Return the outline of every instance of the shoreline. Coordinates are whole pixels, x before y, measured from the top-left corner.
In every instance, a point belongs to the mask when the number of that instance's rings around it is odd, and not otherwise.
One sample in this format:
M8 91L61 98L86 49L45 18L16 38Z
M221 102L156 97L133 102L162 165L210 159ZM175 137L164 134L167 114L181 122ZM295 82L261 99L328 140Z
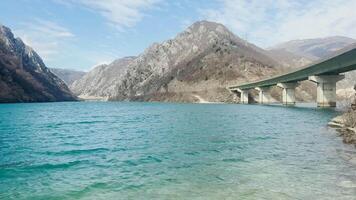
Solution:
M339 133L338 136L340 136L343 138L343 142L346 144L350 144L355 146L356 148L356 128L352 127L346 125L345 120L345 113L343 114L338 116L332 119L328 124L329 127L335 128L338 133Z

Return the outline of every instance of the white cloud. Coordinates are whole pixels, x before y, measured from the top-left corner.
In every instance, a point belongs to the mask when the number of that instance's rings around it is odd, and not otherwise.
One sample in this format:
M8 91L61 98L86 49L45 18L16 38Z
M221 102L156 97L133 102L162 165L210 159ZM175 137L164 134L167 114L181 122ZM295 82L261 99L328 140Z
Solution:
M331 1L319 0L310 1L304 0L299 1L285 0L217 0L221 3L221 7L217 9L210 9L200 10L201 15L205 18L209 20L217 21L224 24L233 30L238 35L257 44L266 47L281 42L296 39L322 37L337 35L342 35L352 37L356 37L356 15L354 10L356 7L356 0L335 0Z
M125 27L132 27L142 19L144 15L143 11L152 8L156 4L162 0L54 0L57 2L62 3L68 6L82 6L90 10L98 13L106 19L110 25L112 25L122 31Z
M56 55L60 53L61 46L69 39L76 36L66 28L55 23L51 21L37 19L26 23L22 23L19 29L14 30L15 34L19 36L26 44L30 46L46 61L50 60Z

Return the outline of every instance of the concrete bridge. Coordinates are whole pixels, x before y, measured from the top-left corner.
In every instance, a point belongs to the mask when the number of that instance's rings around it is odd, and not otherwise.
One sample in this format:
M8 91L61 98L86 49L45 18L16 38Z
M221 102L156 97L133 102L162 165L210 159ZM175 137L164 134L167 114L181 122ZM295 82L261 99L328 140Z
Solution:
M265 104L269 103L268 90L271 86L277 86L283 89L282 92L282 103L285 105L295 105L296 101L295 96L295 90L301 81L308 80L317 83L317 103L318 107L336 107L336 83L345 77L341 74L349 71L356 70L356 45L352 45L333 56L302 68L294 71L277 76L271 78L249 83L227 87L230 91L240 95L240 103L247 104L249 103L249 90L254 89L259 91L258 103Z

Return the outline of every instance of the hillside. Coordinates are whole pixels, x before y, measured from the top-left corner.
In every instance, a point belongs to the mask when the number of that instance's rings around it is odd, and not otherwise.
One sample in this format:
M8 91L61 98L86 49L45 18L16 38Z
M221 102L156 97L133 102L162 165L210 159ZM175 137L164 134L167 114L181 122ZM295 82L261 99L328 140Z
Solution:
M115 61L108 65L104 64L105 65L100 65L96 67L85 75L80 79L74 82L71 86L72 91L76 94L85 99L106 99L110 98L114 94L115 94L117 89L117 85L119 84L127 70L129 65L136 57L126 57L124 58L115 60Z
M160 44L157 43L153 44L137 57L129 61L126 66L120 66L121 72L114 72L111 70L106 70L109 66L98 66L81 79L75 82L71 87L74 92L82 96L94 96L111 100L165 101L186 102L193 102L203 99L209 101L233 101L234 96L227 91L225 87L228 85L255 80L273 75L278 73L279 64L268 56L268 52L254 45L243 40L236 36L220 24L206 21L201 21L195 23L186 30L178 35L173 39L164 42ZM115 81L108 76L116 75ZM110 71L110 73L102 73L105 71ZM93 87L99 83L99 87Z
M15 37L9 28L0 25L0 102L36 102L59 101L71 101L76 99L74 95L69 90L66 84L46 67L39 55L31 48L23 43L21 39Z

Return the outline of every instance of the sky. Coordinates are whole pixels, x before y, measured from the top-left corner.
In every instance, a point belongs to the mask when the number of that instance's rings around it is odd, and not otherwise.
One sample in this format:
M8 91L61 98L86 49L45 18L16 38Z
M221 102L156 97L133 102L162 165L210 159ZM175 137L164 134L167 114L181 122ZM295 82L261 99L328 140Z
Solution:
M282 42L297 39L315 38L339 35L356 38L356 0L243 0L15 0L0 0L0 23L11 28L15 35L20 38L40 55L48 67L53 67L88 71L98 64L109 63L116 59L126 56L138 55L154 42L161 42L173 38L193 23L200 20L207 20L221 23L238 36L263 48L267 48Z

